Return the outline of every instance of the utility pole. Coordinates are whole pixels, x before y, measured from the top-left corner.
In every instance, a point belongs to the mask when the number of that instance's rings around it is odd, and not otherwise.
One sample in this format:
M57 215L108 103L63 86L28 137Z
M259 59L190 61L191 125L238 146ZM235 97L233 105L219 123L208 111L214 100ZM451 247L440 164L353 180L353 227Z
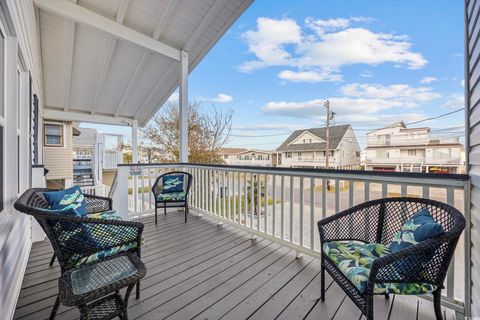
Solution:
M326 156L325 161L326 167L328 170L329 166L329 159L330 139L330 134L329 130L330 120L330 111L329 100L327 100L324 102L324 106L326 109Z

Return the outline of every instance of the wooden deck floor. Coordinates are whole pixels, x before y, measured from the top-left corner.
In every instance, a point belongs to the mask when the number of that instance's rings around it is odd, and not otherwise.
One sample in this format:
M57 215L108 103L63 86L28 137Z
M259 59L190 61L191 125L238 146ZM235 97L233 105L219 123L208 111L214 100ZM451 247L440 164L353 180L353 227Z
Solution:
M142 258L149 270L142 284L141 298L137 301L133 294L130 300L129 315L131 319L278 319L292 320L299 319L361 319L361 313L350 300L328 276L326 302L319 302L319 261L307 256L296 260L294 251L265 239L250 240L248 233L227 225L217 226L214 220L190 214L188 224L183 223L183 215L175 212L166 216L160 215L158 227L153 222L153 217L141 220L146 224L144 234L146 240ZM57 262L52 268L48 265L52 252L49 241L33 244L14 319L47 319L57 294L57 280L60 271ZM383 297L375 297L375 319L434 319L432 303L414 296L394 296L388 300ZM78 319L78 310L61 306L57 319ZM445 310L446 319L455 319L452 312Z

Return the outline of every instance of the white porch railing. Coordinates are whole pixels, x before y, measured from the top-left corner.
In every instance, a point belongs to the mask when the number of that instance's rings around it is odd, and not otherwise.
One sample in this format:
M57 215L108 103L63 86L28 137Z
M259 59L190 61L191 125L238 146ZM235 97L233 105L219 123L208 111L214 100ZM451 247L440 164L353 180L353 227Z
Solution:
M465 214L468 226L469 216L468 204L469 186L468 176L462 175L446 175L399 173L382 173L366 171L324 170L254 167L244 167L186 164L119 165L117 185L114 194L114 208L127 218L132 218L151 213L154 209L153 195L150 191L155 179L161 174L168 171L181 170L191 173L194 178L189 196L191 208L200 213L213 217L219 221L231 224L252 234L278 242L295 250L299 253L305 253L316 257L320 255L320 245L316 222L321 219L368 200L385 197L404 196L431 198L450 204ZM469 256L469 234L467 230L459 244L447 276L444 293L444 305L459 312L464 313L464 301L469 301L469 291L465 283L469 276L469 269L466 262ZM260 182L261 188L257 187Z
M86 194L100 196L104 197L108 196L108 195L110 191L110 186L102 184L98 185L90 186L84 186L80 187L83 193Z
M104 150L103 153L103 169L117 169L117 165L123 163L123 154L121 151L115 150Z

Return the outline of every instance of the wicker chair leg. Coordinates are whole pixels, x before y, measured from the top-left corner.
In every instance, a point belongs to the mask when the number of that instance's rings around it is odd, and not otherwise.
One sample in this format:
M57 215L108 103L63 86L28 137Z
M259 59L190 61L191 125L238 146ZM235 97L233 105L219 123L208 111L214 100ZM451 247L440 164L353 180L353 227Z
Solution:
M136 299L138 300L140 297L140 281L138 281L138 283L136 285Z
M129 297L132 291L135 284L132 284L128 286L124 297L122 314L121 319L124 320L128 320L128 307ZM138 291L140 282L138 282L137 285L137 293L138 295Z
M55 253L54 253L49 264L50 266L54 266L53 265L55 261L56 257Z
M374 318L374 313L373 300L373 296L371 295L366 295L365 298L366 299L365 304L365 315L367 320L373 320Z
M389 299L389 294L385 294L385 299L389 300L387 299Z
M321 289L320 299L321 301L325 301L325 270L323 262L323 256L321 259L321 281L320 285Z
M166 203L164 205L164 215L166 215L167 214L167 210Z
M185 210L185 223L187 223L187 215L189 211L188 206L188 204L186 204L185 208L184 212Z
M441 309L441 289L439 289L433 292L433 300L435 315L437 320L443 320L443 317Z
M157 220L157 212L158 210L156 202L155 205L155 222L156 226L158 221Z
M57 297L52 310L50 315L49 320L54 320L56 316L56 314L59 308L60 304L59 296L57 294Z

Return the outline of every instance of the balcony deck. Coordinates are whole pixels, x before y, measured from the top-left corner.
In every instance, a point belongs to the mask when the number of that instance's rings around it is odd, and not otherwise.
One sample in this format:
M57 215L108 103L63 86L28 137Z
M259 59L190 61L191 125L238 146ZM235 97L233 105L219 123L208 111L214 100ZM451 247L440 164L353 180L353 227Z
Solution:
M218 227L213 219L190 214L188 224L183 223L183 214L173 213L159 216L159 223L156 227L152 217L143 219L145 242L142 259L148 267L147 275L142 283L141 299L137 300L132 296L129 309L130 319L263 319L361 319L361 313L339 287L327 276L326 302L319 302L319 261L306 255L301 259L295 259L295 252L274 242L264 239L251 240L247 233L225 224ZM14 319L47 319L57 293L58 264L49 267L52 250L48 240L33 244ZM375 319L434 319L432 303L414 296L392 296L389 300L377 295L375 302ZM78 319L78 310L62 306L56 319ZM445 309L445 319L454 319L454 312Z

